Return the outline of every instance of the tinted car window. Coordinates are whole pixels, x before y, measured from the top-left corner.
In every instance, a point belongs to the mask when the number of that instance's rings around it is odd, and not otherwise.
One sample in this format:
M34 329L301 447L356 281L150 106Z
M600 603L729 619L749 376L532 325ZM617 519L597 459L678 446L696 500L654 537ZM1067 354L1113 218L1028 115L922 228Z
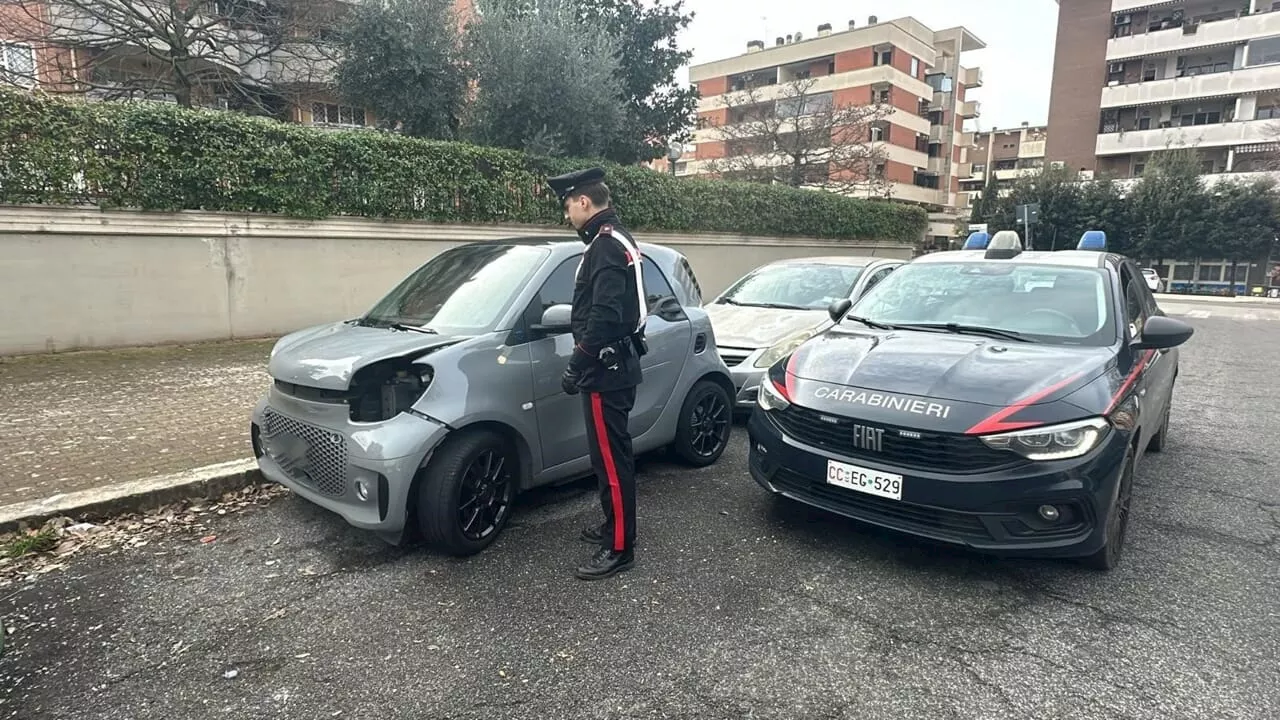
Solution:
M572 304L577 269L581 259L580 257L575 257L561 263L548 277L539 292L540 312L544 311L549 307L559 304Z
M827 308L832 302L849 297L864 267L818 263L790 263L762 267L748 274L728 289L718 302L746 306L775 307L818 310Z
M1115 341L1115 321L1108 278L1100 269L997 261L993 262L913 263L898 268L856 303L853 313L874 321L896 325L952 323L1014 331L1034 340L1065 344L1105 345Z
M543 248L492 244L472 244L449 249L436 256L413 273L375 305L361 322L376 325L398 323L415 326L429 326L441 332L467 333L491 331L514 299L527 285L531 277L547 258L549 252Z
M676 297L675 293L658 266L652 260L645 258L642 264L643 279L647 301L649 306L648 310L651 312L658 301L665 297Z

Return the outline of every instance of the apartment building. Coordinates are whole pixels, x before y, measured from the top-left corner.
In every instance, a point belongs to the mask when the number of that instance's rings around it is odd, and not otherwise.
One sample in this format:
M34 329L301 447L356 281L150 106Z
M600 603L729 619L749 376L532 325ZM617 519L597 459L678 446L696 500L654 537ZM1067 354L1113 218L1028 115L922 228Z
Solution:
M1263 170L1280 137L1280 11L1280 2L1269 0L1058 0L1060 9L1049 118L1048 159L1089 174L1126 178L1140 177L1151 154L1170 147L1193 146L1200 150L1207 180L1216 181Z
M974 148L970 149L971 173L960 179L961 195L961 206L966 209L972 207L989 183L999 191L1002 186L1008 186L1021 177L1038 174L1045 164L1048 129L1046 125L1033 126L1024 121L1020 127L1002 130L996 129L974 133Z
M853 20L846 28L835 32L829 24L820 25L812 37L800 32L777 38L768 48L763 41L751 41L743 54L690 67L690 78L700 90L699 125L694 140L676 165L676 175L711 173L718 162L742 152L769 152L726 140L724 126L739 122L729 111L740 109L746 92L768 112L783 112L779 99L786 98L787 84L802 80L809 82L806 106L829 109L878 102L891 107L890 115L871 129L865 141L884 150L874 170L891 201L917 204L930 212L930 224L924 240L944 243L958 236L963 220L959 199L961 177L968 177L972 134L964 132L964 121L980 116L980 104L968 92L982 86L981 69L961 66L961 54L985 48L985 44L962 26L935 32L910 16L880 23L873 15L863 27ZM826 177L815 177L811 186L821 188ZM654 165L667 170L665 159Z
M338 58L332 43L333 32L352 5L352 0L309 0L285 3L262 0L200 0L196 18L186 20L189 30L181 35L199 56L183 70L198 76L191 103L208 108L265 110L280 119L325 128L371 127L376 123L372 111L342 103L332 86ZM153 12L128 16L81 2L88 10L44 0L0 3L0 84L75 96L91 100L141 100L177 103L180 84L173 81L174 63L166 62L164 33L190 6L158 2ZM475 17L474 0L454 0L460 25ZM139 7L157 0L138 0Z

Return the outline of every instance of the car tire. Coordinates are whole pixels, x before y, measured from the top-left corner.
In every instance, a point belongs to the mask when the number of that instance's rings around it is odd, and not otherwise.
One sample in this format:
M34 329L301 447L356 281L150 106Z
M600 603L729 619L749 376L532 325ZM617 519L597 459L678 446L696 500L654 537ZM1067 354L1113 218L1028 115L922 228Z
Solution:
M1115 569L1120 563L1131 513L1132 493L1135 464L1134 453L1130 453L1126 458L1115 500L1106 516L1106 538L1104 546L1092 555L1085 558L1085 563L1095 570L1108 571Z
M427 545L454 556L471 556L483 551L496 540L509 521L519 483L519 459L512 445L500 435L486 430L462 431L446 439L421 472L416 511L420 532ZM463 508L465 502L476 510L475 524L468 524Z
M1158 453L1164 450L1167 440L1168 430L1170 421L1171 407L1166 407L1160 427L1154 436L1150 439L1147 449L1149 452Z
M694 467L706 467L718 461L727 447L732 434L733 418L733 403L731 395L715 381L703 380L695 384L683 402L678 422L676 435L669 448L680 461Z

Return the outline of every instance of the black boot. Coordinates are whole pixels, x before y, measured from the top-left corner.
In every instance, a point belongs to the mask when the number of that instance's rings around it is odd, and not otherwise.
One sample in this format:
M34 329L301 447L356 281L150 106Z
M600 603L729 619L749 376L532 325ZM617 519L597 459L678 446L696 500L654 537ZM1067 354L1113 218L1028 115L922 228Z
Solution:
M616 552L607 547L601 547L587 563L579 567L575 573L578 578L584 580L600 580L629 569L634 565L634 554L631 550Z
M581 540L591 544L602 545L604 541L602 526L585 528L580 535Z

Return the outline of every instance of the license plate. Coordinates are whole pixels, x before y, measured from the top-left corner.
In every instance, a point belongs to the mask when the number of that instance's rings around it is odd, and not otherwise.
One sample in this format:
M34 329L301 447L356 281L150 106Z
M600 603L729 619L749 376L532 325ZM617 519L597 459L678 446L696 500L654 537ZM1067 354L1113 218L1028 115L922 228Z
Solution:
M832 485L889 499L901 500L902 496L903 476L880 472L830 460L828 461L827 482Z

